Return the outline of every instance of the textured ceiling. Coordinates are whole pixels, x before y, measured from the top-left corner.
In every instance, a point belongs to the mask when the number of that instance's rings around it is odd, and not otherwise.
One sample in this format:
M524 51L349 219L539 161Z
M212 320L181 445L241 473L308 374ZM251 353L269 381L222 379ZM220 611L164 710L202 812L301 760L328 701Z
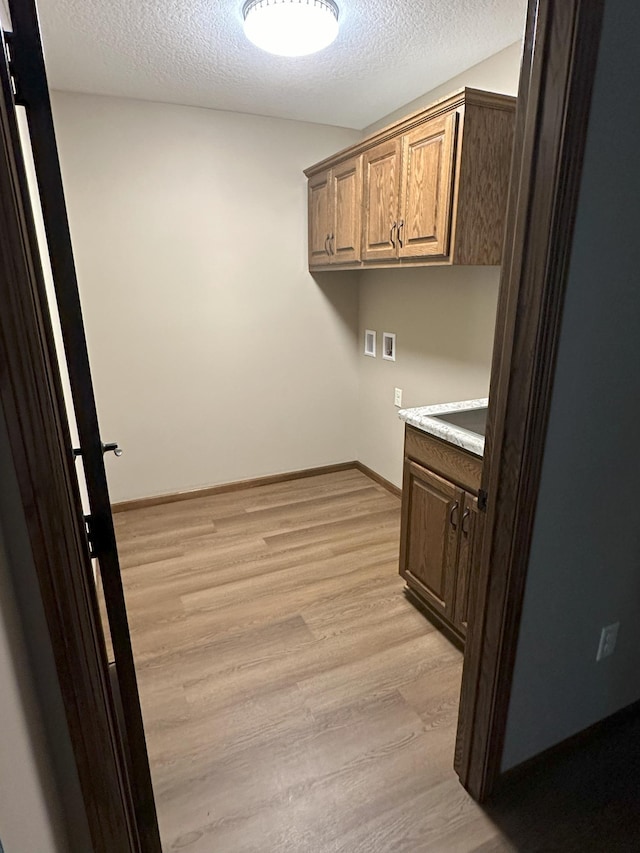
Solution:
M339 0L341 29L337 40L326 50L308 57L282 58L268 55L248 42L242 32L241 0L38 0L50 83L53 88L130 97L304 120L360 129L521 38L527 0Z

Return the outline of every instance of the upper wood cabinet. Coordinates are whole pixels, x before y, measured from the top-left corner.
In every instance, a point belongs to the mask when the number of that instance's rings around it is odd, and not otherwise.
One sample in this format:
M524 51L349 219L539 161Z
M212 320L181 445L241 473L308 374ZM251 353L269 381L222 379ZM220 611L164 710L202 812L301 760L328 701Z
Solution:
M350 265L360 262L361 254L362 211L362 157L358 155L321 172L309 179L308 188L309 212L309 267L315 267L337 264Z
M427 121L408 133L375 146L364 154L364 206L365 226L363 244L363 260L367 262L383 259L447 256L449 241L457 116L455 112Z
M309 266L324 265L329 257L330 215L330 203L329 199L331 190L330 181L331 171L329 170L317 175L310 179L308 185L309 221Z
M333 263L353 263L361 260L362 205L362 156L356 156L334 167L331 172L330 215L332 239L331 250L331 259Z
M400 196L401 168L401 147L400 140L394 138L371 149L364 153L364 214L363 259L370 260L393 258L397 256L397 243L395 237L398 215Z
M455 110L444 115L426 122L402 137L403 164L401 201L397 229L398 256L403 258L424 257L444 257L448 254L451 218L452 193L454 180L456 135L458 115Z
M385 129L305 171L309 179L309 264L314 268L409 266L431 264L499 265L501 259L515 113L515 98L467 88ZM356 215L348 218L350 225L360 224L360 237L349 238L350 250L338 252L336 212L339 208L335 187L331 188L333 174L350 164L354 195L362 198ZM326 179L328 187L328 226L316 193ZM361 161L361 172L353 165ZM322 236L328 241L323 249Z

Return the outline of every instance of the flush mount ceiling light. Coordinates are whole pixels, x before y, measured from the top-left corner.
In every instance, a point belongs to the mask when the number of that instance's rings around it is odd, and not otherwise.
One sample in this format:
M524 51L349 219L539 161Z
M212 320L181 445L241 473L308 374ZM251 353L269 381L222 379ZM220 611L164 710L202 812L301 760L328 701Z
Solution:
M243 7L244 26L245 34L252 43L268 52L282 56L303 56L319 51L333 42L338 32L338 7L333 0L247 0Z

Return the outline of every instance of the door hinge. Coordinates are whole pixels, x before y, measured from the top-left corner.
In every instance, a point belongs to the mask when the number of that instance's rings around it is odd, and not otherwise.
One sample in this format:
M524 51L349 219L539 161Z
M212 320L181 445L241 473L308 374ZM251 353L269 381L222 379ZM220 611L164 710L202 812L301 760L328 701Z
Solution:
M485 489L480 489L478 493L478 509L483 512L487 512L488 494Z
M92 559L97 557L98 553L96 542L96 535L95 522L93 516L89 514L90 515L84 515L85 528L89 547L89 554Z
M5 46L6 59L15 105L25 106L20 94L19 80L16 73L14 56L15 44L14 34L10 31L3 31Z

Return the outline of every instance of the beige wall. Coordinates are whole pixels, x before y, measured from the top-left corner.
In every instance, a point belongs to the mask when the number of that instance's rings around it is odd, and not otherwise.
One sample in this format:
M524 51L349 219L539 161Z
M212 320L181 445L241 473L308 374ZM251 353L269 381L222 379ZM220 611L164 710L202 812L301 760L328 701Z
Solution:
M306 267L306 184L303 168L358 139L356 131L246 115L104 97L54 93L54 110L103 440L118 440L126 452L119 460L107 459L113 501L345 461L357 457L355 422L357 391L357 282L351 274L313 280Z
M398 418L394 400L394 387L403 390L403 407L409 407L487 396L498 284L498 270L485 267L467 267L457 269L442 268L386 271L380 270L362 273L360 289L360 329L359 460L396 485L401 486L404 425ZM382 360L380 355L383 332L396 333L396 362ZM365 329L377 330L378 356L374 359L363 355Z
M513 95L517 94L517 84L522 53L522 42L518 41L439 86L428 91L418 98L406 104L397 110L381 118L363 131L364 135L368 135L413 112L422 109L436 101L466 86L491 91L502 94Z
M126 452L119 460L106 459L114 501L339 462L358 458L396 484L401 482L402 430L393 405L393 387L402 387L406 406L487 394L498 278L498 269L443 269L376 271L309 276L306 259L306 194L303 168L358 139L355 131L230 113L104 97L54 93L54 108L103 440L118 440ZM520 44L511 46L398 112L402 114L466 84L515 93L520 61ZM364 328L397 333L398 355L395 365L361 355Z
M500 268L492 267L445 268L434 267L403 270L372 270L361 273L359 289L359 407L358 416L359 460L396 485L401 485L403 428L394 405L394 387L403 389L403 406L408 407L487 396L488 392ZM382 126L466 85L511 94L517 93L522 45L518 43L497 54L382 120L377 126ZM396 362L383 361L380 356L382 332L396 333ZM378 332L378 357L373 359L363 355L365 328Z

